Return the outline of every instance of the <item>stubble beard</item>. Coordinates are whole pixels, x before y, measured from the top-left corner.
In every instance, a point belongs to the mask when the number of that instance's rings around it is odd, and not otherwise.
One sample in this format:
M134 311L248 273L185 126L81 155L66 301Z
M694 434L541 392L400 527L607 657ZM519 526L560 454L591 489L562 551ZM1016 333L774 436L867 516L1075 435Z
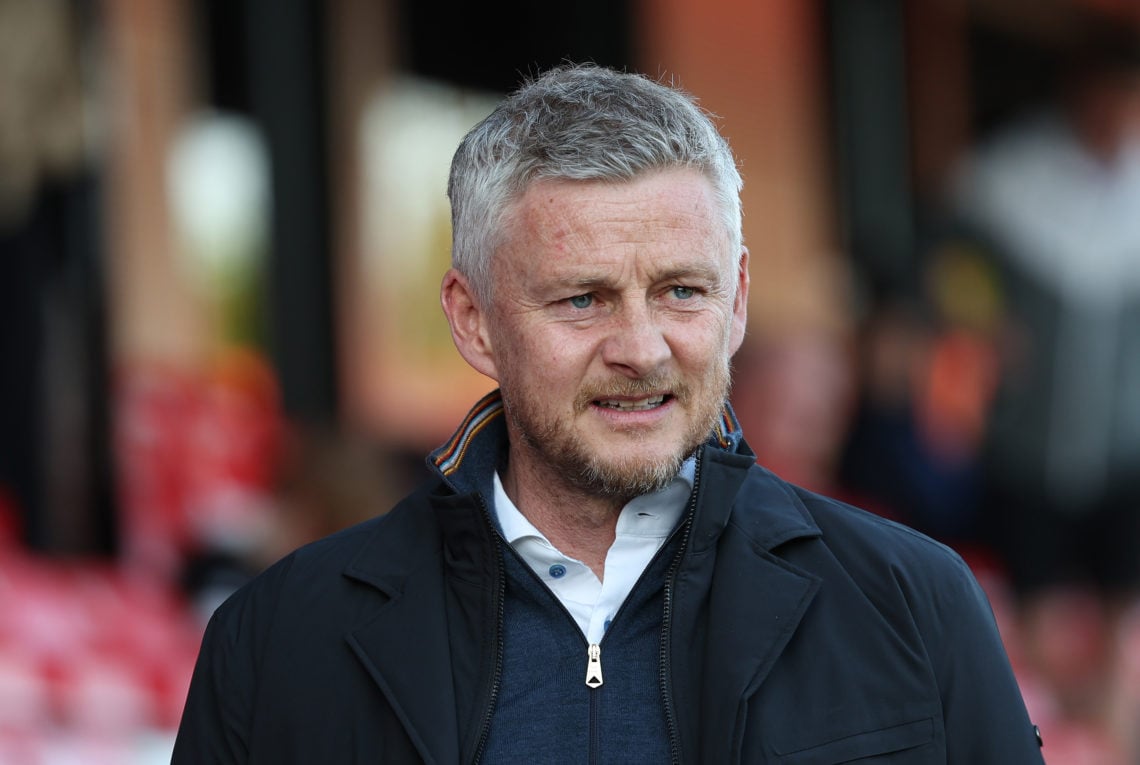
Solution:
M543 418L529 390L518 397L503 391L505 409L523 446L536 454L549 472L552 482L562 482L587 496L624 503L635 497L664 489L678 473L683 463L709 436L719 419L730 385L730 368L727 359L713 370L706 389L697 394L687 384L655 378L617 381L583 390L574 401L574 416L586 413L595 400L610 397L640 397L668 389L675 399L673 405L693 413L688 428L673 451L659 458L646 458L641 445L659 437L652 433L629 433L622 437L632 441L625 455L617 458L598 454L564 417Z

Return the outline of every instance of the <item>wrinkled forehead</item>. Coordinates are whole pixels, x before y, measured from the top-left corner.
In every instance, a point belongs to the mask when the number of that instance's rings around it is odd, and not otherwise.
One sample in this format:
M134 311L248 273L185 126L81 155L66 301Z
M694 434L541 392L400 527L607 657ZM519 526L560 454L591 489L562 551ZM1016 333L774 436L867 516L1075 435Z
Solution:
M636 231L638 223L658 235L675 230L679 236L697 230L712 243L728 245L732 238L726 215L712 182L701 170L681 167L648 171L629 179L589 179L541 178L532 182L505 205L499 228L499 246L521 237L548 237L587 232L591 229L623 225Z

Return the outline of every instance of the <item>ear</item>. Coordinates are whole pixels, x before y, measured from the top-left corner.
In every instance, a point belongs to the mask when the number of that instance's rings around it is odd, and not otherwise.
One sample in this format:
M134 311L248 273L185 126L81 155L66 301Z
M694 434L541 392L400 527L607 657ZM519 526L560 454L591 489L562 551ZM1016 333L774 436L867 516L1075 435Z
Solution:
M738 269L736 291L734 302L730 342L730 353L735 354L742 344L745 336L747 321L747 311L750 280L748 268L749 264L749 252L746 246L742 248L738 262Z
M488 316L479 304L466 276L453 268L445 274L441 286L441 304L449 325L453 341L461 356L477 371L497 381L498 377L488 326Z

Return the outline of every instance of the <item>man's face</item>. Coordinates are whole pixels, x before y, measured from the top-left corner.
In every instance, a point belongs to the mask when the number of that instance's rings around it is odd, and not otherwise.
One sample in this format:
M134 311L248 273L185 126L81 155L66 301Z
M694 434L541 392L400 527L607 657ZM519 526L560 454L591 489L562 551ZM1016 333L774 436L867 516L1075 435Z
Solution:
M511 469L559 480L595 496L624 499L662 487L673 477L683 460L708 436L720 413L729 383L729 360L743 338L748 279L746 253L731 251L710 182L694 170L669 170L624 183L539 181L515 204L509 230L493 264L494 297L486 319L494 374L502 389L511 437Z

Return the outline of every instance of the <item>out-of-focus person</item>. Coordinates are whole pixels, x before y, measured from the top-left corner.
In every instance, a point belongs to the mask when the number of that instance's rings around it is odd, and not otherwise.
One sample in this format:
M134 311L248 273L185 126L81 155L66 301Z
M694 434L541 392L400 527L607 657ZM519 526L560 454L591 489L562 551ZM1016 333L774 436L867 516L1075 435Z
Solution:
M965 156L953 175L948 197L953 215L998 264L1007 321L999 345L1002 367L983 449L987 519L994 524L994 539L1025 608L1027 633L1041 669L1056 683L1062 704L1073 714L1097 716L1104 710L1106 676L1112 672L1112 615L1135 598L1140 578L1140 32L1126 23L1090 23L1066 55L1057 99L1051 105L995 131Z

